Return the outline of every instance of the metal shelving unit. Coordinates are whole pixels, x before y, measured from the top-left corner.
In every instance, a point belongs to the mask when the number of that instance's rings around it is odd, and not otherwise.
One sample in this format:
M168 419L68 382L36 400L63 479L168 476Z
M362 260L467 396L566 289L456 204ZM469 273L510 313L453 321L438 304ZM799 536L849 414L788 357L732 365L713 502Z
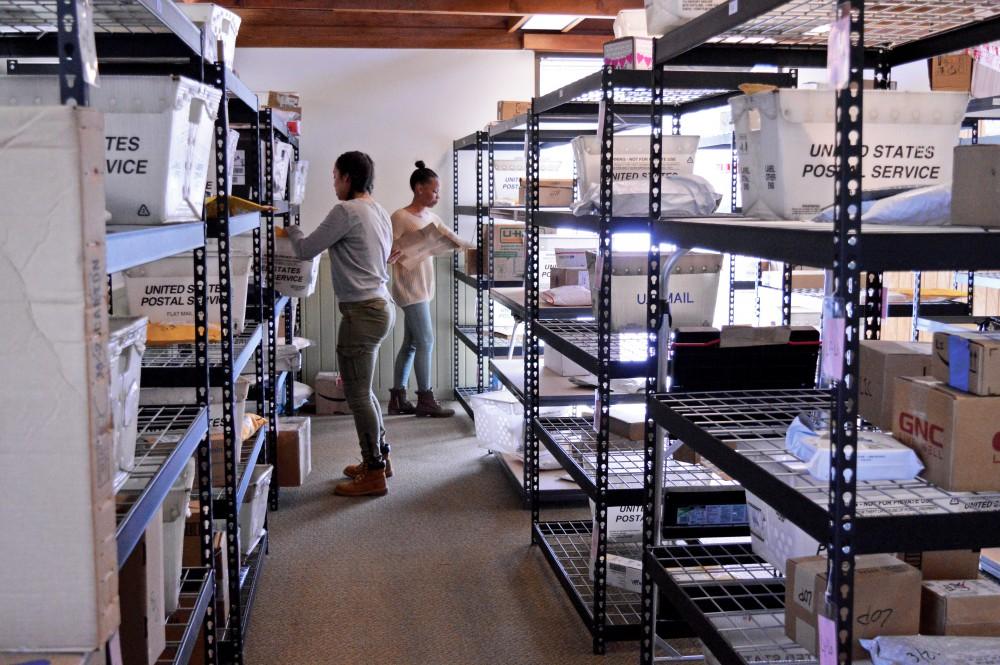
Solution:
M594 653L604 653L606 640L639 638L640 615L634 610L639 594L608 590L606 579L608 506L641 504L643 496L643 444L613 438L610 434L611 379L648 377L650 370L646 332L628 333L611 331L611 252L614 232L649 232L649 216L623 217L614 215L611 195L613 142L616 130L626 124L648 126L657 133L664 113L672 115L674 132L679 134L681 114L724 105L741 83L752 82L787 85L795 81L795 73L760 74L741 72L672 71L663 75L663 90L654 95L650 72L605 69L533 101L532 111L526 118L528 190L525 209L498 208L490 211L494 218L526 222L527 261L523 305L511 291L502 294L522 312L525 323L523 389L527 433L525 481L532 495L532 542L541 545L557 577L568 592L592 636ZM596 125L602 146L599 213L579 216L562 209L541 209L538 204L542 123L553 117ZM585 308L592 321L576 320L569 312L545 319L553 308L541 307L539 288L540 228L573 228L597 233L602 263L598 312ZM576 480L594 505L595 525L585 524L585 558L595 557L593 576L587 578L587 592L582 594L567 563L567 554L553 546L555 536L540 518L539 445L544 445ZM540 417L544 372L539 353L542 342L594 374L598 388L586 401L599 409L594 419ZM664 483L672 496L689 493L678 502L717 503L720 495L741 504L743 490L711 472L678 462L668 466ZM628 611L619 611L611 599L620 592L628 596Z
M784 584L781 571L770 570L750 552L690 551L689 546L661 545L658 528L662 520L659 502L665 435L684 442L823 544L830 553L828 606L834 622L836 659L851 663L854 556L861 553L973 548L1000 543L1000 495L947 492L921 480L906 482L857 482L855 457L844 453L857 444L858 348L865 320L881 292L880 271L996 269L1000 235L994 231L969 228L862 227L860 174L864 67L876 69L876 87L887 87L891 67L993 40L1000 36L1000 8L987 0L958 3L917 1L901 5L867 4L862 0L744 0L720 5L655 41L654 95L661 83L664 65L708 58L721 65L760 64L798 65L796 60L825 55L826 26L838 17L847 43L842 63L848 73L848 86L836 92L836 148L840 168L835 178L835 223L765 222L722 216L706 219L662 219L653 209L649 228L655 242L669 242L683 249L696 247L833 270L834 295L843 306L843 318L832 327L841 338L828 346L842 351L830 359L840 370L832 390L763 391L663 394L656 388L662 365L647 383L648 415L644 464L658 471L645 483L641 663L655 661L659 642L654 636L658 605L682 612L715 658L726 665L756 662L818 662L815 658L784 636ZM819 482L789 466L783 440L790 421L804 409L830 409L833 438L830 482ZM649 356L665 364L658 316L660 283L650 273L649 285ZM868 290L868 307L862 307L861 289ZM654 135L650 154L656 154L658 136ZM658 262L658 252L651 251L650 263Z
M273 307L261 321L247 321L245 332L236 335L232 322L230 238L253 232L255 280L262 281L260 214L230 215L227 195L217 197L213 218L159 226L108 226L106 238L107 270L109 274L178 254L192 252L194 321L205 322L208 316L207 239L218 240L214 251L219 261L221 340L209 344L207 327L196 325L194 343L147 347L141 379L143 387L190 387L196 402L189 406L141 406L136 464L117 496L119 564L131 553L149 522L192 455L197 456L195 493L200 509L201 568L184 570L180 608L168 620L168 645L159 662L182 664L190 660L199 633L204 637L204 663L243 663L244 620L230 626L223 639L223 626L217 626L213 600L221 571L213 571L212 528L215 511L226 517L228 570L240 571L236 498L246 490L247 474L237 479L234 456L239 423L235 423L234 382L252 355L259 352L264 331L274 327ZM257 118L258 98L221 62L211 62L205 35L170 0L91 0L89 18L80 12L80 3L34 0L0 8L0 48L9 58L7 74L58 75L62 103L88 105L90 88L85 73L86 36L92 31L100 74L181 75L205 82L224 93L214 130L216 172L210 174L224 193L231 179L226 158L230 118ZM221 387L223 395L226 480L223 488L212 488L211 447L208 434L208 386ZM239 574L229 578L231 606L238 617L250 608L242 601ZM275 428L264 428L247 451L246 465L250 468L263 448L263 437ZM250 180L254 179L260 159L255 147L248 155ZM273 266L273 225L266 226L268 265ZM249 199L260 202L260 184L249 183ZM58 64L37 64L23 60L59 56ZM257 125L252 124L254 147L257 143ZM257 549L258 560L267 547Z

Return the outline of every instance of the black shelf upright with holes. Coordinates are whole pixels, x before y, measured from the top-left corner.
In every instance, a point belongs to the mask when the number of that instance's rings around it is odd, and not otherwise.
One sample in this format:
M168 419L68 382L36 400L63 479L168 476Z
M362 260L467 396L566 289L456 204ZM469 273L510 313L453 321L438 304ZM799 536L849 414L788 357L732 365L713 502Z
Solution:
M667 439L682 441L828 548L830 582L827 603L834 625L835 659L850 664L853 625L854 559L856 554L988 547L1000 543L1000 505L988 495L945 491L925 481L856 481L856 457L845 453L857 445L858 347L861 337L878 338L883 271L996 269L1000 234L984 229L861 226L863 69L876 69L876 87L888 87L890 68L1000 38L1000 8L987 0L963 3L961 13L949 2L914 2L901 7L847 0L834 4L818 0L745 0L724 4L667 33L654 44L654 89L663 66L711 60L719 65L804 64L789 61L801 57L825 57L826 25L839 16L847 45L842 56L848 84L835 92L835 150L840 166L834 180L835 221L831 224L749 221L733 217L666 219L652 211L649 229L656 241L758 257L833 271L833 294L842 305L841 354L833 358L841 376L829 390L755 390L668 394L654 380L647 383L646 469L658 469ZM641 663L653 663L664 648L655 631L658 611L681 612L718 662L729 665L769 661L816 663L820 660L784 635L784 571L773 569L745 546L709 545L694 547L660 540L659 473L646 475L644 506ZM831 480L821 481L784 465L784 435L793 418L804 410L829 410L831 422ZM650 270L648 333L651 364L665 363L655 297L660 285ZM927 328L949 324L921 318ZM785 308L791 290L783 284ZM916 299L910 313L919 316ZM782 282L791 281L787 267Z
M492 230L492 224L486 224L488 209L485 203L485 184L487 180L492 193L493 161L488 155L488 137L486 131L477 131L453 142L453 229L457 235L460 230L460 217L475 217L475 230L476 266L468 265L466 256L464 268L460 263L458 250L453 253L452 280L453 348L453 382L455 398L470 417L474 416L469 396L485 391L489 357L494 346L492 319L484 323L484 305L493 311L492 303L486 304L492 271L486 271L486 259L488 254L492 265L491 238L486 235L487 230ZM475 205L461 205L460 186L463 169L461 154L474 153L475 183ZM460 285L468 287L467 293L475 299L474 322L464 323L468 306ZM466 385L467 366L460 360L470 356L475 364L475 385ZM484 177L484 160L489 160L489 173Z
M525 209L494 208L493 217L525 221L526 259L523 314L525 324L523 390L526 425L525 456L525 486L530 489L532 515L531 540L540 547L592 635L594 653L604 653L607 641L640 639L640 594L607 588L607 559L621 547L607 541L609 509L641 504L644 484L643 444L621 440L611 435L609 407L620 398L610 392L611 379L646 377L650 371L644 334L612 331L611 322L612 235L617 232L650 232L649 215L628 217L614 215L612 196L614 140L616 130L634 125L660 127L663 113L671 114L674 132L679 134L681 114L725 105L742 82L789 85L795 74L673 71L666 74L659 98L653 98L650 72L605 69L533 101L526 123L527 192ZM598 213L580 216L563 209L542 209L539 205L540 151L546 141L542 125L555 119L596 126L601 146ZM540 229L544 227L577 228L597 233L601 280L594 321L549 317L540 304ZM589 403L596 406L594 418L540 418L542 375L540 343L563 354L595 375L598 388ZM553 523L540 520L539 446L544 445L579 484L592 503L594 522ZM696 505L742 502L742 490L708 471L678 462L665 470L678 491L664 501ZM681 636L676 621L656 626L661 635ZM563 142L595 130L575 130L562 138ZM594 547L581 547L589 540ZM656 174L658 160L650 172Z

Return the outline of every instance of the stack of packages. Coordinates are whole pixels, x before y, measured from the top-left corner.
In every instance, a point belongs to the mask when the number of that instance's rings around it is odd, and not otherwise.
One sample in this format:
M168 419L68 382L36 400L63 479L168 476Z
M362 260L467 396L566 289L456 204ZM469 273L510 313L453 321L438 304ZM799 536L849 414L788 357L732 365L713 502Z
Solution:
M859 481L909 481L919 476L948 492L1000 492L1000 465L996 465L1000 425L1000 335L940 332L935 334L933 343L862 341L859 411L863 418L886 432L859 431L857 470ZM896 662L893 654L920 649L941 652L944 663L995 662L974 660L982 654L1000 654L1000 585L980 575L980 551L957 551L864 555L856 557L854 608L854 658L871 656L876 663ZM816 654L819 625L826 611L827 559L818 543L757 498L747 494L754 551L786 574L786 635ZM789 429L785 446L801 463L800 467L818 479L829 478L829 424L822 413L800 415ZM857 510L864 515L863 501Z

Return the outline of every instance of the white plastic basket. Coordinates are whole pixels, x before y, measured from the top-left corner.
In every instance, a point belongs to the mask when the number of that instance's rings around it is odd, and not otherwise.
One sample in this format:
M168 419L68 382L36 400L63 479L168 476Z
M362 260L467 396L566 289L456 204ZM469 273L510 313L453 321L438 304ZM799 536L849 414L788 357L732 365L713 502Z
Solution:
M141 364L146 342L147 318L112 317L109 322L109 336L108 351L111 379L109 396L114 427L113 432L114 452L119 472L119 481L124 479L127 473L134 469L138 427L138 416Z
M190 79L165 76L101 76L100 86L91 89L91 106L104 113L106 170L104 177L107 208L115 224L152 224L201 220L215 120L218 114L221 92L209 86ZM0 76L0 100L7 106L60 105L58 77L26 76Z
M273 145L273 197L277 200L281 200L285 199L288 192L287 188L291 163L294 153L291 145L281 141L275 141Z
M320 255L310 260L302 260L297 257L288 238L275 238L275 287L280 294L296 298L307 297L314 292L319 271Z
M510 392L503 390L470 395L469 400L473 410L477 441L480 447L495 452L507 453L523 460L524 450L524 408ZM544 470L562 468L556 459L543 448L539 453L539 467Z
M833 203L835 168L835 96L832 90L782 89L730 99L739 155L744 214L763 218L810 219ZM968 94L958 92L909 92L867 89L864 94L864 131L862 185L865 190L950 183L952 178L953 147L958 143L960 128L968 103Z
M250 482L239 516L239 538L242 555L247 555L253 546L263 534L267 509L268 492L273 472L273 465L256 465L252 474Z
M309 164L308 160L300 160L295 162L290 171L289 192L289 202L292 204L302 205L304 199L308 174Z
M241 25L241 17L233 12L214 4L188 4L179 2L175 5L194 23L203 29L203 51L207 60L213 63L217 62L217 41L223 41L224 64L232 70L235 56L237 36Z
M678 26L688 22L717 5L721 4L726 0L645 0L645 7L647 28L650 35L661 35Z
M646 13L645 9L628 9L619 11L613 24L613 31L616 39L626 37L649 37Z
M171 488L162 506L163 514L164 578L164 603L167 616L178 608L182 567L185 523L189 515L190 500L195 476L195 459L191 457L178 479Z
M239 135L238 131L230 129L227 134L227 167L229 178L227 193L231 196L234 176L235 161L238 147ZM209 168L207 178L206 196L211 197L216 195L217 187L215 173L216 168L215 151L213 148L210 152Z
M124 271L124 279L129 311L134 316L141 315L156 323L194 323L194 295L193 259L190 253L163 259ZM231 315L236 332L243 332L246 312L247 293L252 264L252 255L232 251L230 259ZM220 323L220 280L217 254L209 252L206 258L208 278L208 319L210 323Z
M163 387L151 388L141 388L139 399L139 405L185 405L197 403L195 389L177 387L167 388ZM215 386L209 389L209 417L210 433L220 435L223 431L223 392L221 386ZM239 376L235 382L234 398L236 410L236 420L234 424L238 433L241 426L246 409L246 402L251 382L247 377Z
M613 166L614 180L612 199L613 210L616 215L648 215L649 192L648 194L650 145L648 136L617 136L614 141ZM579 198L573 205L574 210L599 205L600 191L601 146L597 136L577 136L571 142L578 181L577 191ZM662 175L692 175L700 137L689 135L663 135L662 140Z

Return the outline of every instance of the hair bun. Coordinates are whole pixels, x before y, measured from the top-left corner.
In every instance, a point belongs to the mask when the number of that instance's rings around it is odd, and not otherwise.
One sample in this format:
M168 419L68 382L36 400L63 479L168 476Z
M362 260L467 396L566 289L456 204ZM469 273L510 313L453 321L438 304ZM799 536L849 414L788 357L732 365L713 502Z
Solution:
M415 164L416 168L421 169L427 168L426 167L425 161L419 160L415 162Z

